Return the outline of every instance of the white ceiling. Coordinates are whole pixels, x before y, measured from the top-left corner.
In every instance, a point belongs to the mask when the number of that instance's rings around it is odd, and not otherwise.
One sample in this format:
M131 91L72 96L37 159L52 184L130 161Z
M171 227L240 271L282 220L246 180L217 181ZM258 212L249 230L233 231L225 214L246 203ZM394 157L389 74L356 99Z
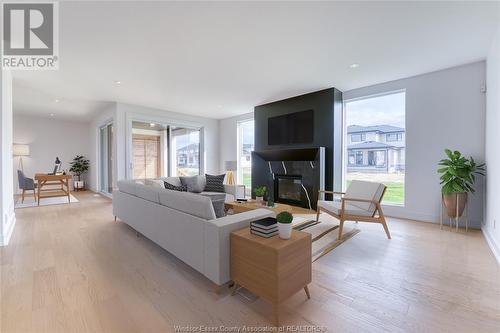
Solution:
M87 2L60 2L60 69L56 71L20 71L15 73L14 112L47 115L54 112L56 116L88 121L105 102L116 101L215 118L223 118L252 111L255 105L333 86L343 91L364 86L419 74L484 59L499 19L498 2L217 2ZM351 63L360 63L359 68L350 69ZM117 87L114 80L119 80L123 83Z

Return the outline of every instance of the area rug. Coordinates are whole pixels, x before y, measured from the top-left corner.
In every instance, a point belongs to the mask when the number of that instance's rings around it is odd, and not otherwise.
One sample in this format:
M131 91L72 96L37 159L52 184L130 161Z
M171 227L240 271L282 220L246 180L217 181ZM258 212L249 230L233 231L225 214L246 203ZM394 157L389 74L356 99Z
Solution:
M68 204L68 199L65 195L64 197L58 197L42 198L40 202L40 206L54 205L61 204ZM34 199L32 196L30 197L25 197L24 203L21 202L21 198L18 198L18 199L15 205L15 209L22 208L34 207L38 206L38 204ZM74 196L70 194L70 203L74 203L79 202Z
M344 229L342 235L342 239L338 241L338 233L339 229L338 220L322 217L319 222L312 220L307 220L305 219L296 224L294 222L294 229L310 233L312 236L312 260L313 262L332 251L341 244L347 241L361 231L359 229L347 227L344 224Z

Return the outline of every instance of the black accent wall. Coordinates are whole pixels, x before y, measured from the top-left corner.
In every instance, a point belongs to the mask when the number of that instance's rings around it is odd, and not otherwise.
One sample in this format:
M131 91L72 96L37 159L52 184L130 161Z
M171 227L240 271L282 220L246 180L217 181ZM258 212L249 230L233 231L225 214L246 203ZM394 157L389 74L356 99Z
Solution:
M342 127L342 115L343 101L342 92L333 87L315 92L302 95L262 105L256 106L254 111L255 129L255 152L274 150L279 150L297 148L312 148L325 147L325 189L330 191L334 189L334 178L339 183L341 178L340 172L341 146L340 142ZM304 144L268 145L268 118L296 112L305 111L310 109L314 110L314 139L312 143ZM258 170L252 168L252 187L266 185L264 179L260 179ZM334 175L334 169L338 174ZM338 189L339 184L335 188Z

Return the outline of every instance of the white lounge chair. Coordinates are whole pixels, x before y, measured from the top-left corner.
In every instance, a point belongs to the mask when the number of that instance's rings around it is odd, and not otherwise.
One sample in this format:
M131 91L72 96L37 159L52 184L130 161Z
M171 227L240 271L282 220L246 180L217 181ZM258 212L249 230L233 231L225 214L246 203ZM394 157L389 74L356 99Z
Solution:
M317 214L316 221L318 221L321 210L322 211L340 220L338 240L342 237L343 226L345 221L367 222L378 223L382 224L388 238L391 239L391 236L387 226L383 212L381 208L381 202L386 190L386 186L382 184L378 183L363 181L353 180L345 193L321 190L320 193L328 193L334 195L334 201L318 200L317 207ZM335 201L335 195L340 195L340 201Z

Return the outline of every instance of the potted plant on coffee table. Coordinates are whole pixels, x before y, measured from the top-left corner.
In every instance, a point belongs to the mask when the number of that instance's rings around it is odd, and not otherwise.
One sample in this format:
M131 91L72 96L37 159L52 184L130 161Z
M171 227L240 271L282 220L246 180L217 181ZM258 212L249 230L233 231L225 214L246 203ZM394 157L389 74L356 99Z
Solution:
M266 192L267 189L266 186L255 187L254 191L256 198L257 203L262 205L264 201L264 196Z
M458 151L453 152L448 149L444 149L448 158L444 159L439 162L440 167L437 172L441 174L442 196L444 204L447 210L448 217L453 218L461 217L466 205L468 193L474 193L474 184L476 180L476 175L484 176L485 168L485 163L477 165L472 157L466 158Z
M77 177L77 180L74 180L73 186L75 190L83 190L85 187L85 183L81 180L81 176L88 171L89 167L89 160L87 160L84 156L78 155L70 162L70 166L71 166L69 171L73 173L73 175Z
M278 223L279 237L282 239L288 239L291 237L292 227L293 216L290 212L286 211L284 211L277 214L276 218Z

